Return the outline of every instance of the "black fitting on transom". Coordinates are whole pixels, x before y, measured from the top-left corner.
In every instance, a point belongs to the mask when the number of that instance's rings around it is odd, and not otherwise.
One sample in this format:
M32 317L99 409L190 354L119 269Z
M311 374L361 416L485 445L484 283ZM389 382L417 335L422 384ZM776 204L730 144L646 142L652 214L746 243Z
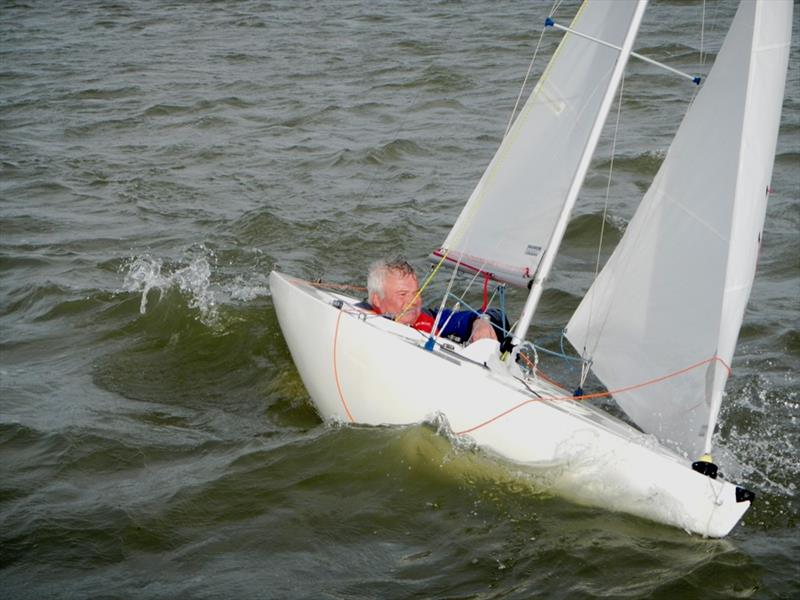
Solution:
M713 479L717 479L718 469L717 465L711 462L704 461L700 460L692 463L692 469L697 472L707 476Z
M735 490L735 495L737 503L746 501L753 502L755 498L755 493L751 491L741 487L737 486Z

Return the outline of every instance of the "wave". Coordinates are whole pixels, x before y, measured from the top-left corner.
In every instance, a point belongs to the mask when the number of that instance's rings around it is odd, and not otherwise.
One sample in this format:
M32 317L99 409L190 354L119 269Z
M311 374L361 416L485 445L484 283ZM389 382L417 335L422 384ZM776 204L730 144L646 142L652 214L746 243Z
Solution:
M581 214L570 221L565 237L565 242L572 248L589 249L595 249L599 243L601 228L603 231L603 245L608 248L613 248L620 240L628 223L622 219L609 215L604 218L602 213Z
M341 167L347 165L384 165L394 163L400 163L406 156L425 156L430 154L425 149L412 140L399 138L381 145L370 147L357 151L345 149L337 152L332 160L331 167Z
M634 155L628 156L619 155L613 158L613 170L645 176L652 178L656 173L664 160L666 153L662 151L646 151ZM593 163L596 171L603 172L607 172L611 165L610 159L603 159Z
M90 123L65 128L64 132L65 138L85 141L86 137L103 134L110 135L117 135L123 132L138 128L141 124L141 119L134 117L126 117L124 118L117 118L105 119Z
M67 100L117 100L142 95L144 92L140 86L132 85L124 86L110 88L88 88L68 93L64 95L62 99Z
M407 81L394 81L373 86L370 90L370 95L379 91L402 91L406 92L419 88L427 88L431 91L445 93L449 93L468 90L473 84L470 78L459 74L450 69L432 64L426 68L421 75L413 74L411 79Z
M775 162L780 165L794 169L800 168L800 151L794 150L787 150L785 151L780 151L776 153ZM795 135L800 135L800 126L794 134Z

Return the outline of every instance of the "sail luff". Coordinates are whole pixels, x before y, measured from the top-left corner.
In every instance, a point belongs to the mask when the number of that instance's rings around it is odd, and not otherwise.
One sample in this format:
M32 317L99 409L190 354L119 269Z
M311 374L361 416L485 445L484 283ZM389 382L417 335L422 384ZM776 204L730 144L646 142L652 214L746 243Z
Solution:
M433 253L433 259L521 287L529 287L543 256L542 251L550 239L593 125L620 51L569 33L562 39L542 75L506 134L441 247ZM635 2L610 2L585 0L573 19L570 28L618 47L622 46L637 8Z
M643 381L658 380L657 384L614 395L617 402L642 429L674 444L693 457L709 449L730 364L755 273L778 130L791 34L792 0L742 1L706 82L688 110L660 168L614 252L566 326L569 342L593 361L592 370L609 389L624 388Z
M583 150L560 213L535 275L532 286L513 336L513 342L516 346L524 340L544 289L544 283L549 275L558 250L566 230L567 225L593 156L601 133L626 66L647 5L647 0L638 0L637 6L620 50L598 112L596 116L586 145Z
M782 10L767 11L763 2L757 2L753 7L753 31L749 56L747 88L739 153L729 251L721 310L717 354L721 360L715 368L714 379L709 400L709 416L703 452L709 455L733 355L755 275L777 140L791 35L792 4L784 2Z

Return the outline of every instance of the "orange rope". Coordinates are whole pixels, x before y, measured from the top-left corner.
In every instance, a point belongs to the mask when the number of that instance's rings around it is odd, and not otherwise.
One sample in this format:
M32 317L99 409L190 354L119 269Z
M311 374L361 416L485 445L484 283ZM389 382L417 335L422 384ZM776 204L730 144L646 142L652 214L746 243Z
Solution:
M536 372L539 377L543 379L547 382L567 392L567 388L549 377L539 368L537 368ZM531 369L534 367L534 363L529 359L527 355L521 353L519 354Z
M547 382L562 390L567 391L566 387L558 383L554 380L545 375L541 369L537 369L538 376L545 380Z
M337 346L339 327L342 313L341 309L337 317L333 343L333 368L335 381L340 400L344 408L348 418L351 423L355 421L343 396L341 385L338 374L337 361Z
M669 374L640 383L613 390L575 396L567 396L540 398L530 398L506 410L487 420L472 427L455 433L461 435L473 432L496 421L528 404L535 402L568 400L579 401L611 396L649 386L679 376L692 370L715 361L721 363L731 376L732 369L724 360L717 356L714 356ZM343 310L339 310L336 323L333 342L333 365L334 377L339 397L348 418L351 423L355 421L344 398L338 374L337 351L339 328ZM312 286L364 290L355 286L331 284L325 284L321 282L313 282L297 279ZM538 370L539 377L561 389L566 389L548 377ZM526 356L521 354L524 360L530 365L531 361Z
M672 373L641 383L609 391L577 396L547 397L549 398L531 398L516 405L483 422L462 431L456 432L457 435L467 434L492 423L530 403L548 400L574 400L578 401L610 396L621 393L630 391L658 383L660 382L680 375L706 364L716 361L720 362L727 370L730 376L731 369L719 356L714 356Z

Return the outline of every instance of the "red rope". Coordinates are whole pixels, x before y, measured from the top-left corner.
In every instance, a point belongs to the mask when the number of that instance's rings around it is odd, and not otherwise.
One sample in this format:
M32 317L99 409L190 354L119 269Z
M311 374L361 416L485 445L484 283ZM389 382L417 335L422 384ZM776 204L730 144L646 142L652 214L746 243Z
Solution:
M488 292L489 282L492 276L488 273L485 273L484 277L483 294L483 302L482 307L480 311L481 313L485 312L488 306L488 298L489 300Z

